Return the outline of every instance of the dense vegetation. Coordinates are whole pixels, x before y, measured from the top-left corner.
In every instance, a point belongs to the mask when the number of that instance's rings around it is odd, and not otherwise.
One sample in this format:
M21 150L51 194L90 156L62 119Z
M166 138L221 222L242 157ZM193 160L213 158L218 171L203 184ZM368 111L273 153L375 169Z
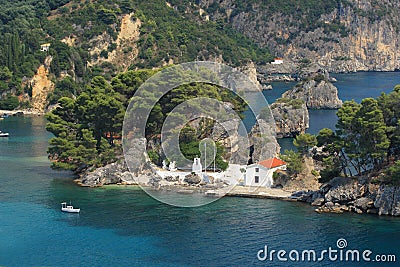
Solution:
M46 40L46 32L41 25L45 21L45 17L49 11L60 6L66 2L65 0L41 1L32 0L22 1L1 0L0 4L0 67L2 74L7 73L7 76L0 75L0 92L11 89L16 89L21 90L21 80L24 76L29 77L33 76L35 70L38 66L44 60L45 54L40 52L40 44Z
M287 169L288 173L296 176L304 170L303 158L310 156L309 152L311 148L317 145L317 139L315 136L308 133L303 134L297 135L293 141L294 147L295 145L296 150L285 150L281 156L284 161L287 162Z
M19 106L19 102L18 97L8 94L7 96L1 99L0 100L0 109L7 110L12 110L18 107Z
M85 86L76 85L69 77L59 82L59 88L65 88L65 90L56 91L57 95L62 97L58 99L59 107L47 114L48 123L46 128L56 136L50 140L49 153L53 161L53 167L76 170L81 167L90 166L99 166L114 161L121 153L120 139L122 128L123 116L131 98L142 83L155 73L155 70L141 70L122 73L113 78L110 84L102 77L96 76ZM187 100L202 96L233 103L239 114L244 108L244 103L230 91L210 84L194 83L196 84L187 84L177 87L161 98L151 110L150 116L146 126L146 138L153 144L159 142L161 127L167 115L178 105ZM200 155L199 146L199 141L205 137L208 137L213 126L214 122L210 121L204 121L210 125L199 129L189 125L186 126L180 137L180 144L182 152L191 161L196 155ZM220 169L226 169L227 165L223 158L225 152L223 147L217 144L216 166ZM155 163L160 164L164 157L160 148L152 146L149 150L149 156ZM138 97L134 102L145 107L147 99Z
M353 101L348 101L337 111L338 118L337 129L335 132L329 129L325 129L321 130L317 137L318 145L323 147L327 155L322 159L326 169L321 172L322 180L325 181L340 174L347 176L361 175L366 173L375 172L381 172L387 169L387 175L380 178L383 182L399 182L399 174L400 144L400 86L396 86L390 94L383 93L378 99L366 98L359 104Z
M102 165L115 160L115 156L118 152L119 147L114 144L114 137L121 132L122 122L125 109L119 95L106 81L103 77L96 76L91 82L83 88L79 88L79 95L76 99L72 97L61 97L58 102L60 106L46 115L48 122L45 128L56 136L50 140L50 145L48 151L53 160L53 166L59 168L75 170L83 165Z
M183 17L180 11L167 6L165 1L129 1L125 0L109 1L104 0L94 1L69 1L63 0L43 1L19 1L1 0L0 5L0 32L1 36L0 65L7 67L15 76L31 76L38 65L43 61L45 54L40 52L40 43L51 42L50 53L54 59L52 70L57 74L61 71L75 71L78 76L83 76L85 69L85 63L88 58L87 50L90 46L89 40L105 32L111 36L111 40L115 40L118 34L120 19L123 14L134 12L135 16L143 21L139 43L140 53L138 63L142 66L160 66L162 62L167 62L170 58L177 62L181 62L198 59L206 59L222 55L225 61L237 65L249 60L260 61L271 60L268 51L259 48L247 38L214 22L199 23ZM64 37L74 36L78 38L77 45L72 47L60 42ZM111 43L109 48L110 52L115 48L115 44Z
M300 109L305 103L304 101L300 99L283 98L279 98L274 102L277 103L284 103L287 105L285 106L290 106L294 109Z
M25 94L31 96L30 86L27 82L34 74L39 65L43 63L46 56L52 56L52 61L50 66L51 78L56 81L60 76L67 74L83 84L88 82L97 75L105 76L109 80L117 74L118 67L106 61L100 66L86 64L98 58L107 58L109 53L117 48L116 41L120 27L122 15L133 13L136 18L141 20L140 37L137 43L139 54L130 69L160 67L171 60L175 63L197 60L206 60L222 57L224 62L237 66L252 61L260 63L270 61L272 58L267 49L260 48L243 35L236 32L224 24L196 20L188 16L184 17L185 13L182 7L177 8L169 7L163 0L147 1L118 0L114 1L101 0L95 1L41 0L35 1L31 0L23 1L0 0L0 94L4 92L19 95ZM93 39L101 35L105 37L109 43L107 49L90 55L89 50L93 49ZM54 104L62 94L70 94L69 90L64 90L65 84L57 84L57 89L49 99ZM40 51L40 44L51 43L48 53ZM75 41L74 45L68 45L65 41L68 37L73 37ZM125 53L131 51L133 47L123 47ZM14 103L15 98L7 101Z
M297 175L303 170L302 161L303 156L311 156L310 149L315 146L322 148L322 153L314 156L316 160L321 162L324 168L320 172L320 182L326 182L335 177L340 176L350 177L368 174L372 174L376 182L400 184L400 85L397 85L391 93L387 94L383 93L378 99L367 98L358 103L354 101L346 101L337 113L338 119L335 131L327 128L321 130L317 136L306 134L298 135L293 142L298 151L285 151L282 157L288 164L288 170L290 174Z
M271 56L267 50L259 48L247 38L231 29L227 24L209 21L198 21L193 24L194 18L178 16L181 14L185 14L183 9L187 5L182 5L178 6L178 11L167 6L164 1L142 1L136 4L136 8L144 13L138 12L137 16L145 23L141 30L141 38L139 42L139 66L146 66L146 67L159 65L162 60L167 61L172 58L176 62L184 62L194 60L206 60L212 58L217 58L221 55L224 61L236 66L244 64L251 60L258 63L268 62L272 60Z

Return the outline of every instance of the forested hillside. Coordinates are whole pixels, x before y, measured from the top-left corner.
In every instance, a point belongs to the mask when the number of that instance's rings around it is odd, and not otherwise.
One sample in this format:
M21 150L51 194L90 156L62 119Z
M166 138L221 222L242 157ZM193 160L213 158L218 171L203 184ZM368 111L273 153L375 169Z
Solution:
M47 76L55 84L63 77L70 76L73 82L83 83L100 74L109 80L119 72L134 69L158 67L195 60L215 60L237 66L253 61L260 67L272 60L272 55L282 56L287 60L297 62L314 61L333 71L382 70L400 70L400 34L399 30L400 16L396 11L400 8L398 1L390 0L375 1L335 0L284 0L280 1L194 0L147 1L119 0L113 1L67 0L30 0L22 1L0 0L0 99L0 105L11 109L17 105L29 106L29 100L32 96L32 77L46 58L50 56ZM50 43L49 52L40 52L40 45ZM20 96L18 101L10 95Z
M261 64L272 60L267 49L261 49L247 37L218 22L200 21L184 17L184 9L174 7L163 1L130 1L126 0L108 1L104 0L94 1L69 1L63 0L43 1L21 1L1 0L0 5L0 97L7 98L6 93L17 95L26 94L33 96L28 82L47 56L52 56L49 76L54 82L61 77L70 76L76 81L88 81L96 75L104 75L108 80L119 71L124 70L118 62L109 58L115 50L120 49L120 61L128 61L128 68L160 67L167 64L198 60L219 60L237 66L253 61ZM134 43L124 43L120 40L121 23L126 18L125 23L137 23L139 29L138 36ZM43 52L40 45L50 43L49 51Z

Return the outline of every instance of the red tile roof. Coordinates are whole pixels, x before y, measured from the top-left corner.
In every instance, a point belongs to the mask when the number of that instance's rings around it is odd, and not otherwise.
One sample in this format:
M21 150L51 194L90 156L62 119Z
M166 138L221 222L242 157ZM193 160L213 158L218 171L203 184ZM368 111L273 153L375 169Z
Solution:
M281 166L288 164L287 163L275 157L276 158L272 158L258 162L257 164L261 165L267 168L273 168Z

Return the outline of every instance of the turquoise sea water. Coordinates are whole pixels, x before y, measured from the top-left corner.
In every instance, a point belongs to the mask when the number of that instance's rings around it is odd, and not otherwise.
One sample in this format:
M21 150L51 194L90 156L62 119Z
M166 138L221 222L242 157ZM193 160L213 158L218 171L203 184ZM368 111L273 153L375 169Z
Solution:
M330 247L335 248L338 238L346 238L349 249L370 249L374 254L396 254L400 261L400 218L382 217L370 215L340 214L317 214L312 207L305 204L262 199L224 198L209 205L198 208L176 208L157 202L135 187L102 188L94 189L77 187L72 181L73 177L71 173L50 170L46 154L47 142L51 135L44 130L44 118L10 118L0 121L0 130L11 133L10 138L0 138L0 266L297 266L384 266L375 262L369 264L325 261L317 263L303 263L259 262L256 253L266 245L271 249L299 250L312 249L319 251ZM60 212L60 202L70 201L82 210L80 214L68 214Z

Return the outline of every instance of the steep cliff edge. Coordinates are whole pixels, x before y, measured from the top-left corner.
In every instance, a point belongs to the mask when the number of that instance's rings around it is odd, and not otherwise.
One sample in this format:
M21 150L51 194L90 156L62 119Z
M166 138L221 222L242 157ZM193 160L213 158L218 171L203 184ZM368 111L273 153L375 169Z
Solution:
M314 5L318 1L286 1L269 3L259 2L248 3L236 0L225 0L221 1L209 0L199 0L199 6L209 13L211 19L216 20L223 18L233 27L256 41L259 45L268 47L275 54L292 60L307 59L317 62L332 72L347 72L369 70L392 71L400 68L400 33L399 28L400 16L397 11L400 7L400 1L391 0L373 1L375 0L321 1L318 7Z
M42 112L47 104L47 101L46 101L48 94L54 90L54 83L48 78L49 72L49 68L52 60L52 56L48 56L45 60L44 64L39 67L36 73L30 82L32 89L32 93L31 104L33 108L37 110Z
M271 105L270 108L274 117L276 124L276 134L277 138L295 137L296 135L304 133L309 127L309 116L307 108L304 101L285 98L281 98Z
M342 101L338 97L338 91L336 87L330 82L326 80L323 76L318 76L322 78L315 78L303 81L299 83L293 88L282 94L282 98L299 99L305 101L307 108L314 109L336 109L342 107Z

